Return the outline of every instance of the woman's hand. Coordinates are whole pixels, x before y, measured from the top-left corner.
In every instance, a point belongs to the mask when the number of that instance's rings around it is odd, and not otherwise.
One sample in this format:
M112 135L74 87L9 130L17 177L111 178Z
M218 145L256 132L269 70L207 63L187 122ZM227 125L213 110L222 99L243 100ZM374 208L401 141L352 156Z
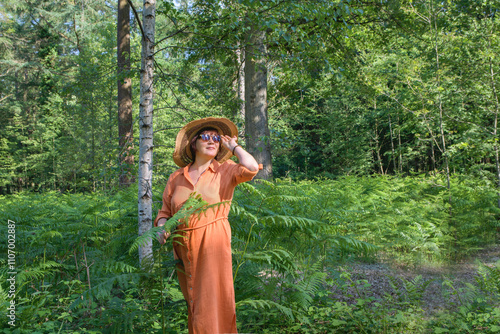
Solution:
M163 245L166 241L170 235L172 233L166 231L162 232L161 231L157 233L157 238L160 244ZM162 226L165 224L166 220L165 218L161 218L158 222L158 226Z
M158 232L157 238L159 242L161 245L165 244L166 241L170 235L170 232Z
M257 162L253 156L242 148L241 145L237 144L237 137L235 136L231 137L227 135L221 135L221 141L223 146L235 155L238 159L240 164L241 164L251 171L259 171L259 166Z
M233 152L233 149L238 145L237 142L237 137L235 136L231 137L227 135L221 135L221 142L223 146L231 152Z

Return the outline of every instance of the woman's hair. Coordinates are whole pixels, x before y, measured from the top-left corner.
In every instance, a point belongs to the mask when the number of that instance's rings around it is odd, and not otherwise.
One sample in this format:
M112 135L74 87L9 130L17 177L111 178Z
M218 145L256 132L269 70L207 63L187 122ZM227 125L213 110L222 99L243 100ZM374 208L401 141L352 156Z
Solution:
M205 127L201 129L200 129L192 139L191 139L189 147L194 161L196 157L197 148L196 150L196 142L199 137L200 134L206 131L213 131L218 133L219 135L219 131L215 128L211 127ZM220 151L220 147L219 145L219 149Z

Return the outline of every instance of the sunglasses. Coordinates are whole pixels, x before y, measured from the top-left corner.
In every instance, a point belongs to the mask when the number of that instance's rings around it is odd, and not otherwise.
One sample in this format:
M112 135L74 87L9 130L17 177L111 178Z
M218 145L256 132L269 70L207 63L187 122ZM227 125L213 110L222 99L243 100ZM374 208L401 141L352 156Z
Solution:
M221 135L214 135L204 134L200 134L199 137L200 138L204 141L209 141L211 137L213 141L216 142L220 142L221 137L219 136Z

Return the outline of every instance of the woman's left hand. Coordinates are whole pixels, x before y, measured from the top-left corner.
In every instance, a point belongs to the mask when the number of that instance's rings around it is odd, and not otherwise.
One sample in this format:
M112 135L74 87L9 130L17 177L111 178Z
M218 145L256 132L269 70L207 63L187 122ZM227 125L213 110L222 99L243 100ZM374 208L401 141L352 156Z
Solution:
M235 150L236 146L242 146L237 143L237 136L231 137L227 135L221 135L221 141L223 146L231 152L236 155L238 159L240 164L241 164L251 171L259 171L259 166L257 162L253 156L242 148Z
M231 136L225 135L221 135L221 142L223 146L231 152L232 152L234 148L238 145L237 142L237 136L229 137Z

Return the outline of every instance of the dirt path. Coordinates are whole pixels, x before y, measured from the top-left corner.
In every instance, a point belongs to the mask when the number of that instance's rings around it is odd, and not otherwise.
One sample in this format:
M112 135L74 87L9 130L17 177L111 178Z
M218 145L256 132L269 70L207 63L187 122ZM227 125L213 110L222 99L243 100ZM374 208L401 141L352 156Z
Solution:
M421 275L421 279L415 286L423 286L424 282L428 282L425 290L422 295L422 301L421 306L429 315L444 310L452 308L457 305L458 299L456 295L451 294L451 289L443 285L444 280L449 280L457 291L462 288L465 288L467 283L475 284L475 277L477 276L478 264L480 262L488 266L494 266L496 262L500 261L500 245L481 251L472 258L457 264L437 267L423 266L415 268L409 268L382 263L376 264L364 264L356 263L343 266L346 271L350 273L353 281L360 280L367 280L371 287L364 289L365 297L374 297L380 301L385 296L391 295L394 300L399 298L397 292L391 286L391 282L399 287L399 292L404 291L403 287L403 281L410 281L415 280L417 276ZM334 297L340 301L353 302L356 297L356 293L353 288L348 288L347 291L339 286L333 290ZM355 297L345 297L352 293Z

